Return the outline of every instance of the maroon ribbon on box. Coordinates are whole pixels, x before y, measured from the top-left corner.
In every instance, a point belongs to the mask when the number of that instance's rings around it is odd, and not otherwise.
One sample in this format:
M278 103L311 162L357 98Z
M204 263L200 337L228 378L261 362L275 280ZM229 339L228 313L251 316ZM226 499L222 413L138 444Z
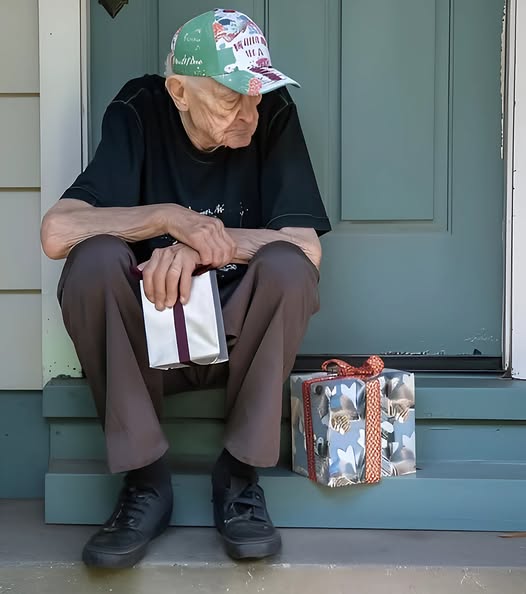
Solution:
M178 300L173 308L174 321L176 338L179 355L179 359L181 363L191 363L190 356L185 316L183 307L179 300Z

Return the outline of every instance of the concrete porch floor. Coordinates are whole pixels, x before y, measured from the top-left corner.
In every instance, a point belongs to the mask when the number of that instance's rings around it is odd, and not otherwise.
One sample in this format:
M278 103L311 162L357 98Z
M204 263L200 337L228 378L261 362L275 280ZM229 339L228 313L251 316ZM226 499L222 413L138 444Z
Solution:
M94 529L86 526L52 526L43 524L43 503L39 501L16 501L0 500L0 594L81 594L109 592L113 594L188 593L297 593L307 594L328 591L334 594L354 592L406 594L470 593L526 594L526 538L501 538L498 533L297 529L282 530L283 552L271 561L256 563L234 563L224 554L217 534L213 529L185 528L171 529L153 544L146 558L136 569L118 572L87 571L80 561L81 547Z

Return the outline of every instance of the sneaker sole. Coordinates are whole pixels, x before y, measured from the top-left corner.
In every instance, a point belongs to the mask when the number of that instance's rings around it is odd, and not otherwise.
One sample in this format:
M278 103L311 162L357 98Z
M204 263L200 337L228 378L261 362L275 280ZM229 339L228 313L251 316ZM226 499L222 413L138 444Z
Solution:
M82 555L82 560L87 567L110 569L118 569L131 568L143 559L150 541L137 549L124 554L114 554L91 550L84 548Z
M280 536L271 540L267 540L256 542L241 542L228 539L223 535L222 535L225 545L226 552L231 558L236 560L247 559L260 559L275 555L281 550L281 540Z

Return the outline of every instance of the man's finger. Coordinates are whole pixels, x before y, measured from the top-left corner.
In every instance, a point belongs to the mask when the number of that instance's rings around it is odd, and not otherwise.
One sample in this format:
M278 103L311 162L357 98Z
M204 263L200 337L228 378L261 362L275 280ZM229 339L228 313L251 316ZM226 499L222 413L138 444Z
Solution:
M175 257L168 269L166 276L166 291L165 306L170 308L174 306L179 296L179 286L182 270L182 266L179 258Z
M144 292L149 301L155 304L155 299L153 281L153 276L159 260L160 255L154 251L150 260L142 264L143 284Z
M222 267L225 253L224 247L224 243L219 240L214 244L214 250L213 257L211 265L213 268L217 268Z
M182 242L187 244L198 252L202 265L214 265L218 259L218 250L223 242L224 225L218 218L204 217L189 235L188 240Z
M187 303L190 297L192 281L192 275L195 269L195 265L188 260L183 266L180 276L179 287L180 300L183 305Z
M220 239L218 236L211 236L208 242L207 247L209 251L209 256L205 259L198 249L200 260L203 265L209 266L213 268L217 267L218 263L221 259L221 255L222 247Z
M233 261L236 248L236 244L228 234L223 226L221 227L217 236L215 244L216 248L214 252L214 256L212 264L214 268L219 268Z
M207 240L197 242L196 244L191 246L199 253L200 261L205 265L211 265L213 258L213 248L212 246L214 242L209 238L205 239Z
M166 279L167 273L175 257L170 249L164 249L154 272L152 280L153 284L154 302L156 307L159 311L163 311L165 308L166 294L167 289L166 284Z

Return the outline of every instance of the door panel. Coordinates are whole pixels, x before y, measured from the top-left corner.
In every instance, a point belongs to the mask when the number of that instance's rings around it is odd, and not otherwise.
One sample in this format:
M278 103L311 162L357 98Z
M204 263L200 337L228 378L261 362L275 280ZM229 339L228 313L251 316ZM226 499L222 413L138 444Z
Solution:
M146 0L133 0L121 10L116 18L112 19L103 7L95 0L90 0L90 152L93 153L100 139L102 117L107 106L126 81L146 73L154 73L159 71L158 56L158 9L156 1Z
M445 212L447 203L447 110L440 108L448 105L448 64L446 59L449 47L449 4L441 0L377 0L373 2L343 2L341 22L346 23L342 40L342 162L342 188L341 219L345 221L434 221L435 191L440 202L436 206Z
M472 354L475 349L488 356L501 355L503 179L501 152L501 37L504 0L303 0L299 11L297 0L240 0L232 5L254 17L267 31L274 64L302 83L302 89L293 89L317 178L335 231L323 238L324 256L321 286L322 310L312 320L302 348L303 353L376 353ZM154 70L162 73L173 30L190 17L215 6L207 0L192 3L170 0L133 0L112 22L96 0L92 0L92 122L94 130L92 147L96 144L103 108L126 79Z

